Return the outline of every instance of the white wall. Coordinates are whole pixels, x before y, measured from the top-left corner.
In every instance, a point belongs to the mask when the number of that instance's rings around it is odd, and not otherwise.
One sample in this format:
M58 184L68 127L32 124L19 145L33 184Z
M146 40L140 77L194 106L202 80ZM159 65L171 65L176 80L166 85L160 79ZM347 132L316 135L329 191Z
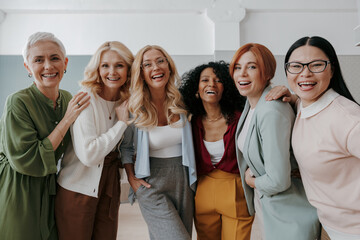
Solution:
M297 40L302 37L315 35L324 37L332 43L338 54L345 55L360 55L360 48L355 46L354 28L358 24L357 11L338 11L334 12L320 11L307 12L297 11L290 12L276 11L260 12L258 11L248 12L245 18L241 23L241 45L252 41L266 45L275 55L285 55L289 47Z
M214 54L215 50L235 50L241 44L252 41L265 44L276 54L284 54L292 42L305 35L318 35L328 38L333 44L339 54L352 55L360 55L360 48L355 48L355 38L354 29L359 23L357 7L357 0L304 0L300 1L288 0L185 0L178 1L172 0L139 0L135 1L115 0L102 1L98 0L66 0L60 1L38 0L14 0L10 1L0 0L0 9L6 13L5 19L0 25L0 55L18 55L28 35L36 31L47 31L54 32L64 43L70 55L83 55L92 54L101 43L107 40L118 40L124 42L134 53L146 44L158 44L164 47L170 54L179 55L203 55ZM246 9L246 16L240 23L231 21L236 19L237 9ZM220 15L216 18L225 20L215 23L207 16L207 12L214 12ZM235 40L234 33L241 36ZM223 33L222 29L227 29L227 34ZM224 49L215 49L221 45Z
M68 54L75 55L91 55L103 42L111 40L117 40L122 42L126 45L135 53L141 48L148 44L156 44L162 46L172 54L179 55L200 55L213 54L214 47L213 24L204 13L197 13L178 13L170 14L164 13L148 14L118 14L114 13L100 14L78 14L74 13L70 14L20 13L8 13L5 20L0 26L0 54L5 55L16 55L21 54L21 50L28 36L34 32L39 31L47 31L52 32L62 40L67 50Z
M51 31L63 41L70 59L69 70L64 78L62 87L74 93L78 88L77 83L82 77L83 69L89 58L101 43L110 40L117 40L123 42L135 53L146 44L157 44L165 48L174 57L180 74L199 64L216 59L230 60L235 50L242 44L249 42L256 42L266 45L274 54L278 60L278 67L274 83L279 84L286 84L283 68L283 57L291 44L301 37L309 35L319 35L328 39L334 46L341 58L344 75L355 98L360 102L360 47L355 47L355 33L354 28L360 24L360 15L357 8L360 7L360 0L210 0L66 0L0 0L0 8L6 15L0 25L0 108L1 110L6 96L12 92L28 86L30 81L26 76L20 56L24 42L29 35L37 31Z

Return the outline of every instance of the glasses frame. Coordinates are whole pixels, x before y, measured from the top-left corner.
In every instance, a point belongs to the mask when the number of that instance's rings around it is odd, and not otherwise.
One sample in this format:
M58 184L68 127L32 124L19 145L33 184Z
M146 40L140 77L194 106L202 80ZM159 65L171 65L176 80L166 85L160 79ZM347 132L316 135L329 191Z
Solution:
M157 67L158 67L162 65L162 63L160 64L158 64L158 61L161 59L165 60L164 61L164 65L165 63L169 64L168 60L165 56L164 58L159 58L154 61L150 61L152 65L154 62ZM153 64L150 68L149 66L148 68L143 66L144 62L142 62L140 66L142 70L143 69L144 70L151 69L155 66Z
M329 64L331 64L331 61L329 60L315 60L307 63L293 62L289 62L285 64L285 68L286 72L290 73L291 74L299 74L304 71L305 67L306 66L311 73L319 73L324 72ZM321 62L325 63L325 66L323 70L322 71L318 71L316 72L312 71L309 67L310 63L311 64L315 62ZM293 63L296 63L302 65L302 70L297 73L290 72L288 68L289 65Z

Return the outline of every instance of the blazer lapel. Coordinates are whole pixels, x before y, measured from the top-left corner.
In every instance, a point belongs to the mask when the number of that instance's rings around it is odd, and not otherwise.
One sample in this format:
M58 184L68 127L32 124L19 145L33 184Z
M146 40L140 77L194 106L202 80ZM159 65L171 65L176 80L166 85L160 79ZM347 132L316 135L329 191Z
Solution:
M249 125L249 129L245 140L243 156L248 160L248 165L251 166L252 170L254 170L253 172L256 177L261 176L265 171L262 161L257 161L259 159L254 159L255 161L251 161L249 154L252 150L253 152L256 147L257 146L250 146L251 139L255 138L259 140L259 136L257 134L258 133L255 129L256 125L256 117L259 110L265 103L266 102L265 98L266 94L270 91L271 87L272 86L267 86L264 90L257 104L250 123ZM256 136L253 136L253 134L256 134Z

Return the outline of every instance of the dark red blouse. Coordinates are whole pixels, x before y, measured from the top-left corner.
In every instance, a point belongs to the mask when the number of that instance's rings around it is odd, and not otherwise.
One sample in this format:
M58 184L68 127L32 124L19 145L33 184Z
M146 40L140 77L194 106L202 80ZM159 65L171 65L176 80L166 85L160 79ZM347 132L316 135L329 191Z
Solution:
M241 114L240 112L236 112L234 119L230 122L226 131L223 138L225 151L220 162L215 165L212 164L209 152L207 150L203 142L205 133L201 117L193 117L191 123L192 121L192 128L195 152L197 171L198 176L206 174L210 172L215 169L219 169L226 172L233 173L239 173L237 162L236 153L236 146L235 135L238 122Z

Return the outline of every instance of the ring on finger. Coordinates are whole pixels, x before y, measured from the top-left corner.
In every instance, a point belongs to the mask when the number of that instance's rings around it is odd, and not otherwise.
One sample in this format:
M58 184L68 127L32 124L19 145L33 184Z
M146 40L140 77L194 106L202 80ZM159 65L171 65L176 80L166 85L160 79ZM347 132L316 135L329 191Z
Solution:
M81 103L80 105L78 101L77 104L78 105L76 106L81 107Z

